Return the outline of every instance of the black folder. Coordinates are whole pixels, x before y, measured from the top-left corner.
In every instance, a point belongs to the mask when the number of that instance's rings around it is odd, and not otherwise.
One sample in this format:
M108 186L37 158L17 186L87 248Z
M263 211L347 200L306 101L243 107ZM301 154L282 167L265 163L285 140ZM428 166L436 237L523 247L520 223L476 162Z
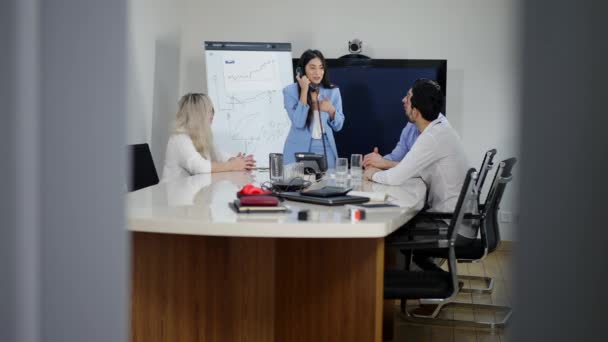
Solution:
M344 196L322 197L308 196L297 192L284 192L279 194L279 196L288 200L310 203L317 204L332 206L348 204L364 203L369 201L369 197L356 196L342 195Z

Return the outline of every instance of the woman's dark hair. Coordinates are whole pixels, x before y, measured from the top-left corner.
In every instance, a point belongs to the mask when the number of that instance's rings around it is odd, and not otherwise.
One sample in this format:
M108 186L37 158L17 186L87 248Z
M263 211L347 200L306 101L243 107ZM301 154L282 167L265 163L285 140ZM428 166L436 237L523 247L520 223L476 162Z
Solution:
M444 97L440 86L433 80L421 78L415 81L414 85L412 87L412 96L410 100L412 108L415 108L419 110L423 118L428 121L436 120L444 105Z
M315 58L319 58L323 66L324 74L320 82L323 87L330 89L336 87L329 80L328 70L326 61L322 53L318 50L307 49L301 56L296 67L301 68L303 77L305 74L305 67L311 60ZM307 103L310 107L307 117L307 125L309 126L312 121L313 112L312 107L312 99L309 91L307 98ZM301 89L298 82L298 94L300 93Z

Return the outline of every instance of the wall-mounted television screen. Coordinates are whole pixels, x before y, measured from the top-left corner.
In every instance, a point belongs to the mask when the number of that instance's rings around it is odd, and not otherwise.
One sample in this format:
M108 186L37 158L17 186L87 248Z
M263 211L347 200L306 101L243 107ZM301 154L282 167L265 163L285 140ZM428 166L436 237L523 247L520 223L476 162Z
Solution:
M345 121L342 131L333 133L336 139L339 156L349 158L352 153L369 153L376 145L382 155L391 152L398 140L407 120L401 100L417 78L433 79L439 83L445 96L446 92L446 82L447 60L367 59L359 59L340 58L338 59L327 59L329 77L331 82L339 87L343 102L343 111L345 115ZM294 59L294 71L298 60Z

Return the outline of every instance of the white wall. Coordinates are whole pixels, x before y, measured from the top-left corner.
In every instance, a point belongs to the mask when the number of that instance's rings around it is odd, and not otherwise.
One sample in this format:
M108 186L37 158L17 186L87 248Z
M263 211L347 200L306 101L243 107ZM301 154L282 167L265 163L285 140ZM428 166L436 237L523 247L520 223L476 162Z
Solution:
M517 95L519 42L519 14L517 0L428 0L423 2L411 0L340 0L308 4L300 1L244 0L211 1L207 0L153 1L131 0L132 53L131 62L135 69L131 92L129 142L144 139L151 142L155 159L164 156L165 130L173 115L178 95L190 91L206 91L203 46L204 40L292 42L294 58L308 48L318 48L329 58L335 58L348 53L347 42L355 38L363 40L363 53L373 58L448 59L447 110L449 120L462 136L467 153L474 166L479 167L483 151L494 146L499 150L498 159L518 155L518 140L519 100ZM153 46L165 36L179 57L179 78L164 69L175 69L174 60L168 57L161 69L155 66L159 57ZM502 206L503 210L518 212L514 202L517 181L507 191ZM513 225L502 223L503 239L513 239ZM179 84L174 89L159 85ZM162 160L157 159L157 165L162 165ZM164 98L158 105L158 97Z
M184 20L182 0L129 0L128 73L128 93L127 142L131 144L147 142L150 146L159 176L164 162L165 146L170 130L180 92L180 64L182 24Z

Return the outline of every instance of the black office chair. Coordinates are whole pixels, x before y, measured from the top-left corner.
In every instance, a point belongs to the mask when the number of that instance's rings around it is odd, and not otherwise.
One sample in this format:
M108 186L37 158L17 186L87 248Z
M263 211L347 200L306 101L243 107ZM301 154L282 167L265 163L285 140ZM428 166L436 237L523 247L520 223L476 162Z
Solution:
M408 270L389 269L384 272L384 299L392 300L401 299L401 311L407 314L406 305L408 299L426 300L424 304L437 304L436 310L428 316L434 319L438 315L442 307L453 300L458 292L458 280L456 271L455 242L458 228L463 221L464 211L464 205L475 195L472 181L478 177L474 169L470 169L467 174L449 225L447 229L447 235L439 234L423 239L410 240L401 238L397 236L389 236L386 240L387 248L394 248L412 250L434 248L445 250L448 255L448 272L426 271L417 272Z
M406 320L418 323L430 323L454 326L463 326L471 328L503 328L507 323L511 315L511 308L502 306L453 302L459 291L458 278L456 271L456 253L455 242L458 230L467 214L465 204L476 200L477 194L474 189L473 181L478 177L474 169L470 169L467 174L456 206L447 229L447 234L437 231L434 236L428 236L423 239L418 238L413 240L397 237L393 239L387 239L387 246L400 249L421 250L441 251L448 261L448 272L436 271L417 271L391 269L385 272L384 299L401 299L401 311L406 314ZM437 319L438 315L442 309L448 306L491 311L495 313L500 312L505 312L503 319L496 322L492 321L473 321ZM424 315L407 312L406 303L407 299L418 299L421 304L430 304L437 305L434 311L428 315ZM509 181L498 176L498 182L503 183ZM474 219L478 219L477 215L467 215Z
M480 199L482 190L489 171L493 168L493 159L497 153L497 149L492 149L485 152L477 179L474 184L474 190L476 194L477 204L478 208L477 212L483 212L485 204L482 204ZM412 233L424 231L429 229L437 228L438 224L443 226L442 231L445 233L447 226L441 222L428 224L429 220L438 219L449 219L452 213L446 213L442 215L435 213L429 214L423 211L408 224ZM485 283L485 287L479 288L475 288L465 287L461 288L461 292L476 293L491 293L494 285L494 280L490 277L483 277L462 275L459 280L480 280ZM411 261L411 251L402 251L406 258L406 269L409 269ZM457 248L456 256L460 260L459 253ZM476 222L476 226L479 226L479 222Z
M497 149L492 149L485 152L480 169L478 178L475 183L475 190L477 194L479 212L483 212L485 204L481 203L482 190L487 176L493 165L493 159L497 153ZM474 287L464 287L459 291L466 293L490 293L493 291L494 283L494 279L490 277L472 276L466 275L461 275L458 279L463 280L484 281L485 287L476 288ZM458 262L468 262L468 260L461 260L457 249L456 255L457 255Z
M510 158L500 162L496 172L485 202L481 208L479 215L479 219L475 222L479 227L480 237L475 240L471 245L456 247L455 251L458 262L469 263L481 262L488 254L494 252L500 244L501 240L498 222L498 214L501 202L507 183L511 181L512 177L512 170L517 161L517 158ZM460 292L467 293L475 293L488 294L493 291L494 279L490 277L472 276L461 275L458 279L463 280L483 281L487 287L475 288L462 288ZM447 258L447 251L429 249L431 250L417 250L415 254L421 257L442 258ZM434 213L429 213L424 216L432 217Z
M130 167L129 181L127 186L129 192L134 191L153 185L158 184L159 180L148 143L141 144L129 145L128 150L130 161Z

